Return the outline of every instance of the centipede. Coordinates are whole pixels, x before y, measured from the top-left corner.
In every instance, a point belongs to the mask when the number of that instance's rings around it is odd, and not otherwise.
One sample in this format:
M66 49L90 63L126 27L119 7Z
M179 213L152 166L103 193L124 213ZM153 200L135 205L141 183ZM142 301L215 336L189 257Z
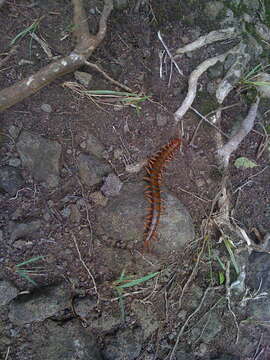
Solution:
M168 161L172 160L175 155L175 153L179 150L181 142L181 138L173 138L169 143L164 146L153 156L149 159L145 168L147 176L143 179L148 183L146 187L145 194L146 199L150 202L150 206L148 209L148 213L145 220L144 243L144 248L148 253L151 249L152 241L157 239L157 230L159 225L160 219L161 214L164 209L164 205L162 203L161 193L161 189L162 179L165 167Z

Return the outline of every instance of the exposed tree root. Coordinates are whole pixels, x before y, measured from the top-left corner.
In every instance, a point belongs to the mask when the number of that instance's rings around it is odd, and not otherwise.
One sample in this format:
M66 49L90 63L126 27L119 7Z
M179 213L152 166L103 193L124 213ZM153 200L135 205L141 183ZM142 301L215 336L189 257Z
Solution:
M33 94L56 79L66 74L74 71L84 64L87 59L91 56L93 52L99 45L105 36L107 28L107 20L113 8L113 0L104 0L104 6L99 23L99 29L96 35L91 35L86 21L87 17L83 8L81 0L72 0L74 11L74 16L73 20L74 24L74 34L76 38L77 44L74 50L70 54L55 61L48 65L29 77L11 86L0 91L0 111L8 108Z
M257 113L260 98L258 97L255 103L252 104L248 113L248 114L242 123L240 127L236 133L224 146L219 149L218 150L218 155L222 164L223 168L227 168L231 154L237 149L239 145L248 133L252 130Z
M234 27L230 27L230 28L213 31L204 36L199 37L198 39L191 43L183 47L176 50L176 54L175 58L179 57L179 54L183 54L187 52L193 51L202 47L209 44L219 41L236 38L238 35L238 33Z

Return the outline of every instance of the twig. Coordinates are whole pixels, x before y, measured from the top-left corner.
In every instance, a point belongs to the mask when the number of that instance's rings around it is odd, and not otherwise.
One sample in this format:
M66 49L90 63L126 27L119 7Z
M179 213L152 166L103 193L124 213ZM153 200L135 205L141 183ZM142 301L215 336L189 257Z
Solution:
M262 170L253 175L249 177L248 177L244 184L243 184L235 189L233 192L234 194L238 191L243 189L242 188L248 184L248 182L249 184L251 180L250 179L259 175L265 171L269 166L265 166Z
M236 339L235 343L237 344L239 339L239 331L240 331L236 316L231 307L231 298L230 279L230 262L228 259L226 267L226 293L227 305L229 310L233 317L234 321L237 331Z
M186 327L190 321L200 310L202 306L203 305L207 294L210 290L214 289L216 289L210 286L205 290L205 291L203 296L199 305L195 310L195 311L191 313L181 328L179 332L174 346L168 358L169 360L173 360L173 357L178 345L181 338L183 334Z
M100 298L100 297L95 280L95 279L89 268L87 266L85 262L82 258L80 250L78 246L78 244L75 236L73 232L71 232L72 238L74 243L80 260L83 266L87 272L89 276L93 283L94 289L98 298L97 302L99 302Z
M251 130L253 128L257 113L257 112L260 99L259 96L256 100L256 102L252 104L249 111L247 116L246 117L243 121L239 129L234 136L232 136L230 140L223 146L219 149L218 150L218 156L221 162L221 165L225 168L229 167L228 166L230 157L233 151L237 149L239 145L245 137Z
M10 49L9 53L5 54L7 56L1 60L0 61L0 67L2 67L10 58L12 56L16 53L18 46L19 45L15 45Z
M158 31L158 37L166 51L171 61L175 66L179 73L183 76L185 75L183 73L180 69L178 65L174 59L171 53L165 43L161 35L160 31Z
M179 299L178 306L178 311L181 309L183 297L188 287L191 282L195 277L197 273L198 268L201 257L204 251L205 244L206 242L206 238L204 238L203 244L201 250L198 255L195 266L193 268L192 272L184 286L182 290L181 295Z
M90 63L92 62L85 61L85 64L92 68L93 69L99 72L108 80L115 85L123 89L128 92L133 92L132 89L121 83L111 77L102 69L97 65L94 63Z
M30 36L39 43L44 52L45 52L49 59L53 57L51 50L49 46L45 41L41 39L33 32L32 33L31 31Z
M4 360L7 360L10 352L10 347L9 345L6 353L5 358Z

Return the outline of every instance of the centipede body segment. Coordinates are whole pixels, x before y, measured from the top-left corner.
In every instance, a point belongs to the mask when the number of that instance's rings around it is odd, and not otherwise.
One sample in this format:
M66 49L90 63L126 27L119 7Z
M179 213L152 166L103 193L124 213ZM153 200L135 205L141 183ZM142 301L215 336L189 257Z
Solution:
M161 213L163 208L161 194L161 189L160 189L163 172L167 162L171 160L179 148L181 143L181 139L177 138L173 138L167 145L163 146L159 152L149 159L146 169L148 175L143 179L148 182L145 193L145 198L149 201L150 205L146 218L145 223L144 242L144 246L145 250L149 251L151 247L151 242L156 239L157 229L159 224Z

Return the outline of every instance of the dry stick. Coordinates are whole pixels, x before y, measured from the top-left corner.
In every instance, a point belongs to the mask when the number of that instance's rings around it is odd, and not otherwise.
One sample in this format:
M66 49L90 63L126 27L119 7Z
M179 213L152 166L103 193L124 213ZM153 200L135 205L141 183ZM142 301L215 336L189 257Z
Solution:
M252 104L249 111L247 116L246 117L243 121L239 129L235 135L223 146L218 150L218 156L220 160L223 167L226 168L228 167L230 157L233 151L237 149L239 145L245 137L252 129L254 125L255 120L257 113L259 103L260 99L261 98L257 97L256 102Z
M123 89L128 92L133 92L132 89L121 83L111 77L102 69L97 65L95 63L91 63L87 61L85 61L85 64L97 71L101 73L105 78L117 86Z
M94 276L93 275L90 270L87 266L85 262L82 258L80 250L78 246L78 244L75 236L73 232L71 232L72 238L76 248L79 258L80 261L87 272L91 280L92 280L94 289L98 298L97 303L99 303L100 298Z
M230 39L237 37L238 35L235 28L231 26L231 28L224 29L210 32L204 36L199 37L198 39L191 43L183 47L176 50L176 54L175 58L179 57L179 54L183 54L200 48L204 46L205 45L210 44L214 42Z
M227 305L230 313L232 314L237 331L236 339L235 343L237 344L239 339L239 331L240 331L236 316L231 307L231 298L230 279L230 261L227 261L226 268L226 293Z
M77 40L77 44L74 50L70 54L55 61L48 65L29 77L23 80L18 82L12 86L4 89L0 91L0 111L8 108L33 94L56 79L66 74L74 71L84 64L87 59L91 56L93 52L99 45L104 38L107 28L107 20L113 8L113 0L104 0L104 6L99 23L99 29L97 35L90 35L86 19L87 17L82 5L82 0L72 0L74 8L74 33Z
M192 318L199 312L201 308L204 303L206 296L209 291L214 289L215 291L215 288L209 286L205 291L203 296L199 305L195 310L195 311L191 313L181 328L179 332L174 346L171 352L169 357L166 357L170 360L172 360L175 352L179 343L180 339L182 336L187 325Z
M10 53L4 54L7 56L1 60L0 61L0 67L2 67L9 59L11 57L16 53L18 46L19 45L14 45L9 52Z
M177 110L174 114L176 124L179 122L191 106L195 98L197 90L197 85L199 77L210 67L214 65L219 61L223 62L224 61L231 50L230 51L212 58L206 60L199 65L191 74L189 78L189 86L187 95L182 104Z

